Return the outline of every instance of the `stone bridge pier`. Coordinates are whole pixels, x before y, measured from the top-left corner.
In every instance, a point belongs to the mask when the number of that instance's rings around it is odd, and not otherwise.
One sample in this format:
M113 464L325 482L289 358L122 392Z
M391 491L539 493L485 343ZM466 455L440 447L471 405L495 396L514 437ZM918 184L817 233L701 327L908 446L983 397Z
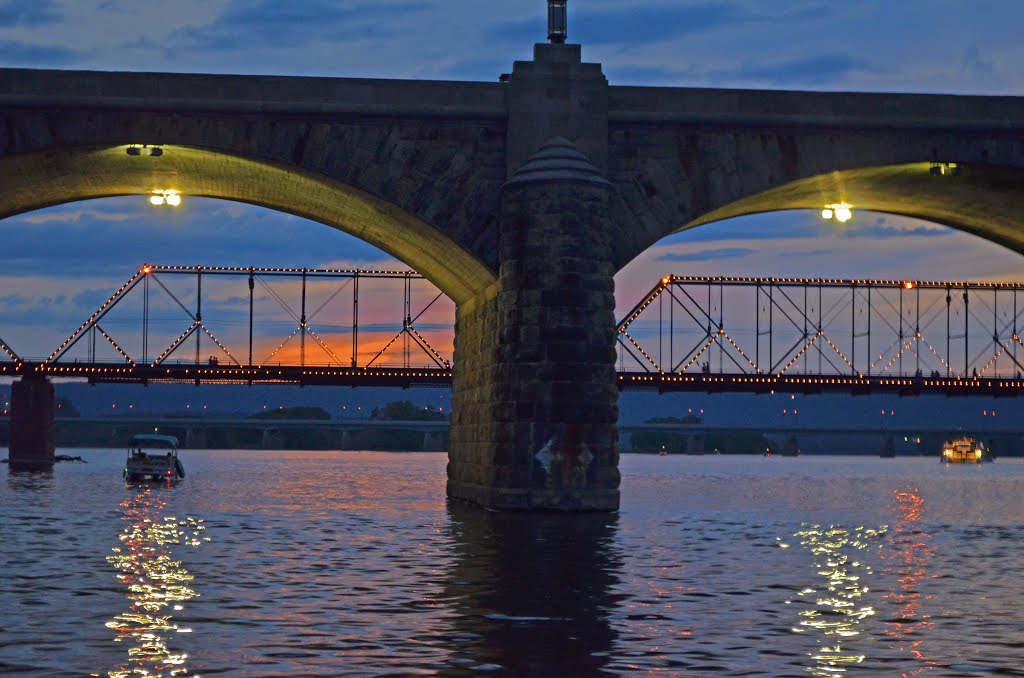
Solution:
M205 449L207 446L207 431L205 428L197 427L193 427L186 430L185 441L185 447L189 449Z
M262 449L282 449L284 446L284 435L282 430L269 428L262 431L261 440L261 445Z
M510 173L501 194L498 280L489 290L457 308L456 353L447 495L498 509L550 510L613 510L618 508L617 391L615 384L615 333L610 185L597 163L606 163L607 121L606 83L598 65L579 63L579 45L537 45L534 62L517 62L510 80L508 147Z
M53 386L46 377L37 372L31 372L12 384L11 401L11 411L9 423L9 465L12 470L51 470L55 460L55 395Z
M448 448L445 443L444 434L440 432L432 431L428 431L423 433L422 451L444 451Z

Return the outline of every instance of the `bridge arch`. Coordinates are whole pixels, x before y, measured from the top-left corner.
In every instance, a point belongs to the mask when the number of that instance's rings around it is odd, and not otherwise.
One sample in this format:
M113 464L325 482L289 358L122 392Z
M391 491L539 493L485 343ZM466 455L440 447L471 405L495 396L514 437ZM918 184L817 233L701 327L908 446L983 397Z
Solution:
M146 195L157 189L174 189L186 196L210 197L248 203L303 217L341 230L376 246L416 269L457 302L492 283L495 278L485 264L440 229L395 204L363 190L325 176L264 160L187 146L163 145L160 157L128 155L126 145L61 148L0 158L0 172L6 178L4 191L0 198L0 217L74 201L135 194Z
M832 172L794 181L741 199L708 212L686 224L682 230L735 217L771 211L798 209L820 210L828 204L846 202L855 209L886 213L921 219L967 232L1024 254L1024 215L1020 209L1024 204L1024 168L923 162L901 165L859 168Z
M858 113L796 117L800 98L814 98L807 93L788 93L781 112L753 115L729 108L725 124L712 119L660 126L629 120L610 125L609 177L614 184L613 211L615 221L632 223L619 234L619 269L656 242L673 233L738 216L793 209L821 210L825 205L846 201L852 208L918 218L962 230L1024 254L1024 156L1024 144L1007 123L965 117L966 102L922 96L849 95L850 102L833 102L834 109L846 104ZM755 103L752 92L737 92L736 110ZM893 109L888 117L878 111ZM870 117L862 109L875 111Z

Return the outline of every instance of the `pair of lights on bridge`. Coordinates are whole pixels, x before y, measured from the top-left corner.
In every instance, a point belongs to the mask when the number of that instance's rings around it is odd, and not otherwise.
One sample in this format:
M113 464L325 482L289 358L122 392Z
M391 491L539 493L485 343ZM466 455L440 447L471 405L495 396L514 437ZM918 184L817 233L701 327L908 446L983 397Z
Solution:
M960 166L956 163L931 163L929 170L932 175L941 176L958 176L961 172Z
M852 218L852 206L844 202L825 205L821 212L821 217L827 220L834 219L840 223L844 223L848 221Z
M166 205L174 207L181 205L182 196L178 191L171 189L161 190L163 189L154 189L149 199L150 203L155 206L161 206Z
M144 144L142 145L131 145L126 148L126 154L130 156L144 156L159 157L163 155L163 149L158 146L151 146Z

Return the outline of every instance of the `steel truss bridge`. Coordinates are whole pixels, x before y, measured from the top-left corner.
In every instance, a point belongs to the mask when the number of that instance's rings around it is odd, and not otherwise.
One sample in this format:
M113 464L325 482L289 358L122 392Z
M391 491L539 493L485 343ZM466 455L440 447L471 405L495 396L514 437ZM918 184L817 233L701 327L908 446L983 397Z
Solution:
M84 378L91 382L296 383L306 385L347 385L408 386L415 383L442 384L451 382L451 366L416 323L439 313L441 318L426 325L450 343L452 303L417 273L407 270L318 269L184 266L167 266L144 264L45 358L23 358L1 338L0 347L8 359L0 365L0 375L22 375L33 371L55 377ZM369 303L371 314L386 309L391 321L360 324ZM374 335L367 351L367 329Z
M1024 345L1018 331L1024 308L1024 284L939 281L665 276L644 296L619 324L620 384L625 388L656 388L662 391L822 392L924 394L1011 396L1024 391Z
M1024 391L1024 344L1018 332L1024 309L1024 283L665 276L618 323L619 384L622 389L723 392L829 392L1014 396ZM0 377L32 373L102 382L276 383L310 385L383 386L450 385L451 363L434 344L450 348L453 304L414 271L176 266L143 265L47 357L24 358L0 337ZM360 323L360 314L379 315L382 307L391 308L392 322Z

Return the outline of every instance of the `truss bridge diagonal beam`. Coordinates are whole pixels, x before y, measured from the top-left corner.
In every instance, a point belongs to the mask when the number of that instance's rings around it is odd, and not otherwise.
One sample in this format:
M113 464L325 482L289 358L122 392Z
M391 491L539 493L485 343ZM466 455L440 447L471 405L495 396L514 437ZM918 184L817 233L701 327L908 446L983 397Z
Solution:
M318 353L308 366L323 364L355 368L370 355L372 366L383 368L399 359L407 369L422 361L411 359L410 352L418 354L434 369L450 370L452 360L436 347L431 332L415 325L430 309L436 309L444 294L434 288L429 298L421 299L421 286L430 284L419 274L410 270L200 266L184 266L144 264L72 333L41 362L67 364L70 353L90 331L101 335L126 363L158 367L171 361L190 362L180 349L193 340L196 352L192 364L199 364L203 336L217 347L215 356L208 357L210 366L225 359L233 366L254 366L253 355L257 341L266 344L266 334L257 334L256 322L267 323L266 315L256 313L256 282L267 292L264 299L273 300L296 325L291 335L263 362L270 362L292 337L300 337L298 365L306 366L306 336L318 347ZM399 338L404 338L400 357L392 348L392 358L382 362L383 351L368 351L360 347L360 281L364 282L363 295L372 297L373 304L362 299L363 315L388 308L377 300L390 294L377 289L377 285L402 284L403 294ZM187 324L168 337L162 351L150 355L151 334L165 335L170 313L184 312ZM0 339L0 362L19 361L22 357ZM301 306L292 305L282 294L289 295L301 283ZM97 363L94 340L89 348L89 359L75 361ZM307 309L310 296L326 289L326 294ZM351 294L351 311L346 310L344 297L338 298L346 291ZM185 286L168 284L171 276L185 279ZM309 321L319 317L326 319L316 330ZM241 342L247 341L248 359L242 358ZM279 281L293 286L277 289L270 281ZM247 336L242 337L241 327L248 324ZM378 322L372 329L375 334L380 331ZM110 326L117 324L117 338ZM248 314L244 308L244 300L248 298ZM141 308L142 319L134 318ZM221 281L211 287L211 280Z
M702 361L701 376L752 372L787 377L829 378L838 376L869 379L877 369L881 379L905 378L962 379L976 376L1016 379L1023 371L1024 359L1016 354L1024 341L1015 340L1024 305L1017 303L1024 282L989 282L802 278L713 277L671 275L663 277L619 322L620 369L662 374L666 380L689 373L696 362ZM655 304L659 298L668 298L669 304Z

